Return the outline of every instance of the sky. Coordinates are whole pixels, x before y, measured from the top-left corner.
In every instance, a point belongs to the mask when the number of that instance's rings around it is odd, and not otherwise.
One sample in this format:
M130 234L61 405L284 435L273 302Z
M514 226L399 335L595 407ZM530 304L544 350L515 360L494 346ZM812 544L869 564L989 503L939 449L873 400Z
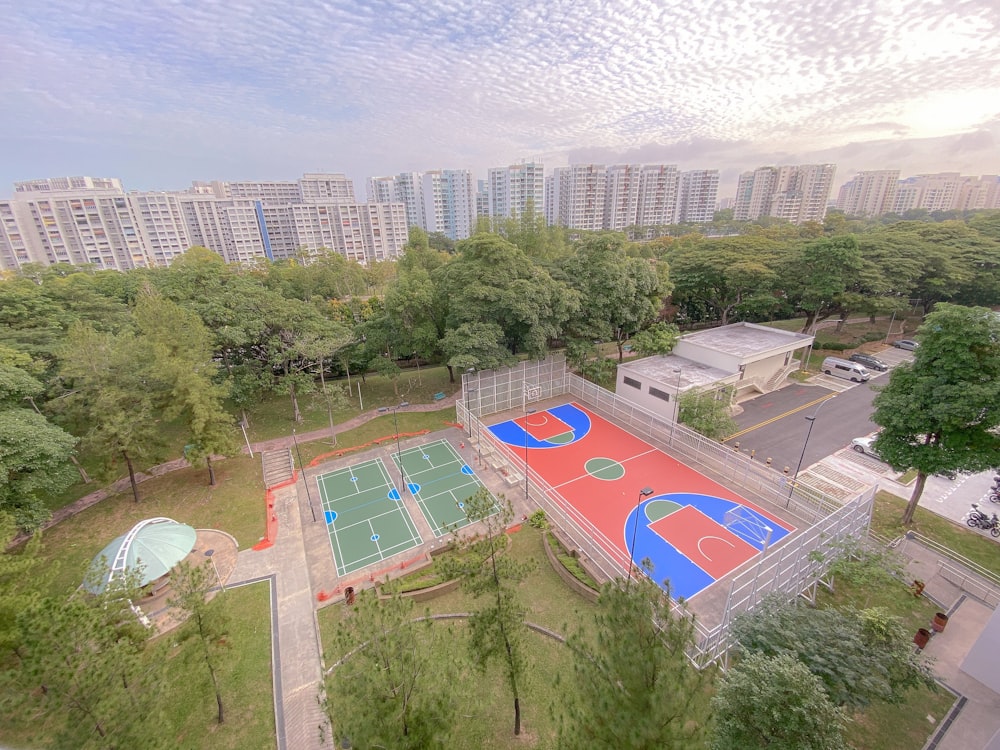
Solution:
M470 169L481 179L489 168L533 159L552 167L573 163L669 163L684 169L720 169L720 198L733 194L739 172L767 164L836 163L838 186L862 169L899 169L904 177L922 172L1000 173L1000 6L993 0L429 0L419 2L252 0L0 0L0 196L10 196L13 181L65 175L120 177L129 190L178 190L197 180L294 180L307 172L341 172L354 179L360 200L368 177L434 169Z

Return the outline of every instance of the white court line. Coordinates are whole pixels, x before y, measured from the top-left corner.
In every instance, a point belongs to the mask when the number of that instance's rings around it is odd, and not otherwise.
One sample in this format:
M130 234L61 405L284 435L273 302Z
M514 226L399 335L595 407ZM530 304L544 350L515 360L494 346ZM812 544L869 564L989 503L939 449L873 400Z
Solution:
M552 486L554 489L558 490L581 479L594 476L589 472L585 472L565 481L560 484ZM636 454L628 458L617 462L623 465L632 460L656 453L663 453L654 448L639 454ZM594 458L606 458L609 460L616 460L606 456L601 457L591 457ZM520 462L523 464L523 460Z
M707 539L714 539L728 544L731 548L735 549L735 545L730 541L716 536L709 535L701 537L697 544L698 550L702 557L711 562L713 559L703 551L701 546L703 541Z

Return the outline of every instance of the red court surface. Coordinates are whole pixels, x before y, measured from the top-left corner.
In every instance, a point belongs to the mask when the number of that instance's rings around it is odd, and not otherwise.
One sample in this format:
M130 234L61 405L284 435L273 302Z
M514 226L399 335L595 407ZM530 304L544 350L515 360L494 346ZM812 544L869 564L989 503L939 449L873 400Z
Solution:
M659 583L669 577L672 595L689 598L748 561L795 528L709 478L577 404L564 405L489 427L490 432L502 441L519 464L527 457L530 473L551 486L550 499L603 548L624 574L630 564L647 558L655 564L653 576ZM752 517L750 524L725 526L726 512L736 508ZM640 499L640 490L650 487L654 493L647 499Z
M682 554L716 579L721 578L756 555L760 551L694 507L685 505L679 510L652 523L650 527Z

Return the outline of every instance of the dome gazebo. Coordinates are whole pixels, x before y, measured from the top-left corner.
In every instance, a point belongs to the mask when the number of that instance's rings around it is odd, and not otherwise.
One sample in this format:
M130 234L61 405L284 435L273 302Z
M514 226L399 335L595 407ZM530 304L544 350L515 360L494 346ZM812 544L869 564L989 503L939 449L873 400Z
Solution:
M123 577L127 571L141 569L139 585L143 586L162 577L187 556L195 546L197 534L194 528L165 517L158 517L140 521L125 535L118 537L105 547L92 561L84 587L93 593L102 593L117 578Z

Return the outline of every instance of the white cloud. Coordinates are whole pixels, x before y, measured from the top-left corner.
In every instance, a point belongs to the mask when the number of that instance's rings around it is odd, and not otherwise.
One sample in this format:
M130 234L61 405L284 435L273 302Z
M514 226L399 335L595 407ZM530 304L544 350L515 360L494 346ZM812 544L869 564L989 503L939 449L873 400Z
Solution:
M482 174L486 167L542 154L554 163L582 153L604 153L610 162L632 154L667 153L684 166L738 170L786 156L790 160L862 144L873 160L901 140L972 133L1000 114L1000 37L994 0L800 0L717 0L713 2L642 0L519 0L398 2L294 2L249 3L158 0L114 8L73 0L19 4L8 10L0 35L0 92L9 104L0 117L0 134L13 154L0 174L0 191L13 180L73 171L121 175L131 187L163 187L196 178L293 177L320 164L356 178L411 169L470 167ZM941 150L932 168L922 161L920 169L959 169L948 150ZM1000 156L984 149L977 170L1000 172Z

